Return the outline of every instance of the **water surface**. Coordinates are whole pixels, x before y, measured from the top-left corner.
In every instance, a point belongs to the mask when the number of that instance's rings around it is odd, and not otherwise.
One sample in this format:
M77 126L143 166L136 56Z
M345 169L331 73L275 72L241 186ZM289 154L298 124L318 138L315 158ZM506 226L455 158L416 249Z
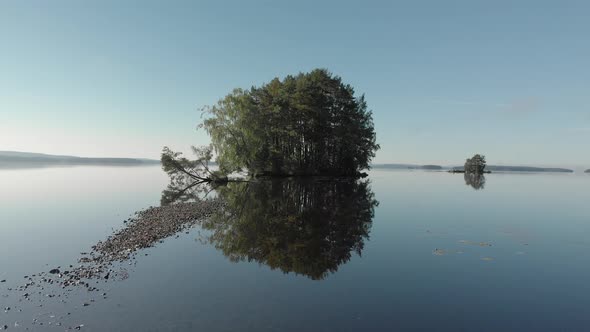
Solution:
M51 298L41 303L24 301L20 293L6 290L24 282L23 276L76 263L81 253L126 225L122 222L134 212L159 203L169 180L158 167L75 167L0 171L0 281L0 308L9 306L23 310L0 311L0 326L38 329L59 330L84 323L84 330L144 331L181 330L227 331L381 331L385 330L584 331L590 329L590 207L590 176L571 174L488 174L484 180L437 172L374 170L366 180L355 184L313 183L285 181L248 186L241 184L220 189L218 194L230 201L226 219L219 215L189 231L142 252L134 262L121 264L129 273L129 279L98 284L108 295L106 299L84 290L69 292L65 303Z

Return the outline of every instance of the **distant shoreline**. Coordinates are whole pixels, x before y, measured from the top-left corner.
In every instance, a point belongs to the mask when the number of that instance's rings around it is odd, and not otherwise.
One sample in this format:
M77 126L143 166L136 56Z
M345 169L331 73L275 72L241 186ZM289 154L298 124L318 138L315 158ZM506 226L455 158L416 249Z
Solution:
M134 166L155 165L160 163L158 160L133 158L93 158L70 156L61 156L33 153L22 152L0 151L0 168L37 168L57 166Z
M486 171L490 171L496 173L508 172L521 173L523 172L528 173L575 173L573 169L559 168L533 167L529 166L508 166L490 165L486 167ZM459 173L464 170L462 166L452 166L430 165L397 164L374 164L371 168L378 169L396 169L423 170L446 171L455 171Z
M0 169L21 168L37 168L61 166L65 167L74 166L138 166L159 165L160 161L155 159L133 158L105 158L83 157L60 155L53 155L38 153L7 151L0 151ZM497 173L509 172L514 173L575 173L573 169L523 166L511 166L489 165L485 170ZM387 163L389 164L375 164L370 166L375 169L421 170L432 171L451 171L455 170L458 174L463 170L463 166L454 166L407 164ZM583 173L590 174L590 168Z

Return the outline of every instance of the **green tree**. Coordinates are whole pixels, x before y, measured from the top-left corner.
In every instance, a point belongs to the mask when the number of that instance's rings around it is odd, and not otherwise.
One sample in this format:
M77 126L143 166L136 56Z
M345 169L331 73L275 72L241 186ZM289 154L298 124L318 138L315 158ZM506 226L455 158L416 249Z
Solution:
M192 160L187 159L179 152L175 152L164 146L161 156L161 164L164 171L168 174L173 185L183 185L189 182L201 183L214 182L226 182L227 178L221 170L214 171L208 166L213 156L211 146L205 146L197 148L193 146L192 149L196 159Z
M467 159L465 163L464 168L465 173L483 174L485 171L486 164L486 160L484 155L476 154L471 158Z
M220 169L228 172L246 169L251 175L358 175L362 169L368 169L371 161L379 147L376 141L372 114L368 109L364 96L356 97L354 90L350 85L344 84L340 78L323 69L317 69L307 73L301 73L295 76L288 76L281 80L276 78L260 87L253 87L248 90L237 89L222 99L215 105L203 109L206 118L200 126L210 135Z

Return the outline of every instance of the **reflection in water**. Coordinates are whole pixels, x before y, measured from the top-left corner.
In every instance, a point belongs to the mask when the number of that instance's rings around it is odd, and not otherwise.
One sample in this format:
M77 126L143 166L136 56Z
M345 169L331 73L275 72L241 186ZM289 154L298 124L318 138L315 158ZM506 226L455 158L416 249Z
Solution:
M162 191L160 202L161 206L166 206L175 203L182 203L191 202L197 200L201 195L207 186L205 185L199 185L199 183L188 184L184 181L171 182L166 189Z
M375 208L378 204L369 186L369 181L323 181L283 179L244 183L232 183L217 189L217 193L227 205L203 223L203 228L212 231L208 241L225 254L232 261L254 261L267 265L272 269L279 269L285 273L293 272L317 280L325 278L328 274L337 271L338 267L349 260L353 251L360 255L365 241L368 237Z
M472 187L476 190L484 189L486 180L484 175L482 174L470 173L464 173L464 178L466 185L470 185Z

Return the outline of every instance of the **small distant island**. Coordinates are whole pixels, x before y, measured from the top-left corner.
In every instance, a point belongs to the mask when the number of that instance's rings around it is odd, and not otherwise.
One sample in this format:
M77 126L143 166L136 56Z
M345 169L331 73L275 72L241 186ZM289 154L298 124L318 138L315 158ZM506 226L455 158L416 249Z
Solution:
M588 169L584 172L586 173L590 173L590 169Z
M93 166L127 166L150 165L158 164L159 160L128 158L93 158L59 155L54 155L38 153L25 152L7 151L0 151L0 168L18 168L60 166L80 166L84 165Z
M476 154L471 158L467 158L463 168L456 167L448 171L451 173L457 173L474 174L479 175L492 173L488 168L486 171L487 163L484 155Z

